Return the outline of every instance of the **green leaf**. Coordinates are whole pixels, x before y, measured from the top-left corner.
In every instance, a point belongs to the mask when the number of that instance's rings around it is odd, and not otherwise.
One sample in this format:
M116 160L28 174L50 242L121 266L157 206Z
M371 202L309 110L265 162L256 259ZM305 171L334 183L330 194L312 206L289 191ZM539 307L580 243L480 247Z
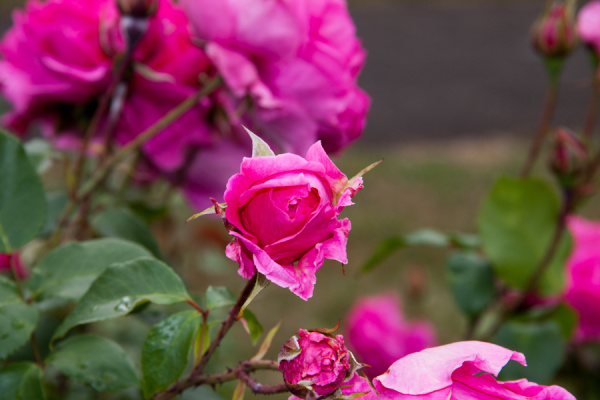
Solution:
M281 321L279 321L277 325L272 328L267 334L260 347L258 351L251 359L253 361L261 360L266 354L270 347L274 337L281 325Z
M263 332L263 328L255 315L249 309L245 309L243 316L243 324L246 331L247 331L251 338L253 345L255 345Z
M46 202L42 184L34 168L31 164L20 142L10 134L0 130L0 253L9 253L23 246L36 237L43 225L46 218Z
M244 128L250 137L252 141L252 158L256 157L275 156L275 154L266 142L258 136L245 127Z
M36 327L40 316L39 309L35 306L24 303L20 297L15 284L7 279L0 277L0 360L4 359L28 342L31 334Z
M41 400L45 399L43 388L41 383L42 371L36 364L27 362L20 362L6 365L0 369L0 391L3 400Z
M223 307L231 306L235 304L236 300L235 298L227 288L223 287L218 287L208 286L206 293L206 309L211 310Z
M543 181L531 178L517 179L504 177L499 179L483 202L479 215L478 223L483 242L483 249L492 263L497 276L514 288L524 290L538 266L549 246L558 220L560 203L553 189ZM561 292L565 283L564 264L569 254L571 243L570 235L565 235L558 247L555 256L540 280L538 290L543 295L551 295Z
M104 337L93 335L78 335L69 338L57 345L55 351L47 358L47 363L75 381L88 385L99 391L110 391L139 385L139 381L132 361L122 348L114 342Z
M190 299L180 278L165 264L153 258L139 258L132 261L108 267L92 284L73 310L57 329L53 337L54 340L63 336L73 327L77 325L109 319L125 315L131 311L138 305L148 301L163 305L172 304Z
M474 252L456 252L451 254L446 263L446 275L456 302L463 312L465 312L469 317L473 318L485 309L495 297L496 290L494 282L494 276L491 264Z
M565 355L565 340L561 335L561 331L558 325L552 321L539 323L508 322L501 327L494 339L495 344L523 353L527 360L527 368L514 362L505 366L500 375L500 380L514 380L524 378L542 384L546 384L550 382L564 361Z
M575 330L577 326L578 317L576 311L569 306L565 304L559 304L556 308L549 313L548 318L556 323L559 327L563 338L568 339L572 337Z
M48 141L41 139L33 139L26 142L23 146L32 166L34 167L37 173L41 174L47 170L51 166L52 162L51 159L53 155L54 150Z
M153 326L149 333L143 346L141 360L142 366L144 398L149 399L156 393L165 389L179 378L187 366L190 353L202 320L201 314L193 310L175 314Z
M42 258L34 268L30 286L34 297L38 301L51 298L58 298L75 301L79 299L88 289L92 283L105 269L113 264L125 262L141 257L151 255L146 249L134 243L118 239L98 239L85 242L67 244L55 249Z
M107 209L93 217L91 221L93 229L101 236L122 238L139 244L146 248L157 258L164 260L164 257L147 223L137 215L125 208L117 208L115 209Z
M55 229L61 215L68 202L68 195L66 191L54 191L46 194L47 212L47 217L44 225L40 233L40 235L44 237L48 237L52 234Z

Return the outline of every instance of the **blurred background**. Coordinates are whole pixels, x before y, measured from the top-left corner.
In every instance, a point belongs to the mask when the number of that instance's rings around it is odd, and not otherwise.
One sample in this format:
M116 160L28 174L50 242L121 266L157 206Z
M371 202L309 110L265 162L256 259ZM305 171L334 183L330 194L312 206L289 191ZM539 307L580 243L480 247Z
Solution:
M449 232L475 232L478 204L498 176L517 173L524 159L526 146L537 126L547 81L541 60L531 48L529 36L530 26L546 5L544 0L350 0L349 8L369 56L359 82L373 100L364 136L334 161L349 177L371 163L384 157L384 162L365 177L365 188L354 198L356 205L346 209L342 215L352 220L348 249L349 262L344 272L341 265L328 260L317 274L318 280L313 298L306 303L288 291L273 285L267 288L250 306L267 331L283 318L283 324L276 337L270 355L275 358L279 345L302 328L333 327L343 317L357 297L392 291L401 294L406 315L410 318L428 319L436 326L439 344L461 339L467 321L454 305L445 281L444 259L448 252L442 249L412 248L399 252L369 274L359 274L359 270L378 243L389 236L406 234L417 229L427 227ZM176 238L161 238L169 254L177 251L173 240L197 240L198 254L177 256L192 289L203 290L209 285L226 285L236 294L246 282L236 274L237 265L223 256L223 246L229 240L219 221L203 220L182 227ZM554 125L564 125L576 130L582 126L590 92L591 70L584 49L579 47L566 63ZM219 355L222 365L233 364L242 355L251 355L250 339L238 326ZM24 3L16 0L3 0L0 4L0 33L4 33L11 23L10 9ZM597 197L583 210L588 217L600 218L600 204ZM104 324L107 331L124 330L117 322ZM146 327L140 326L139 331L129 328L125 335L144 335ZM191 215L181 199L181 219ZM539 160L538 173L545 174L545 160Z

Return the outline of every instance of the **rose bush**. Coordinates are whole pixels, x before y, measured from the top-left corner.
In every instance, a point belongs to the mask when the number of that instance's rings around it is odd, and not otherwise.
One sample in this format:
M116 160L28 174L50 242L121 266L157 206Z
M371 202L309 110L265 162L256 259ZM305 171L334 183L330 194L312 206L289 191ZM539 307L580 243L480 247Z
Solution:
M399 299L396 294L390 293L359 300L348 313L346 319L346 335L348 342L360 361L368 365L364 370L368 376L372 378L385 372L392 363L408 354L433 346L437 344L436 336L432 326L427 321L409 323L404 320Z
M239 173L229 179L224 196L227 205L225 216L230 225L230 234L235 237L227 247L225 255L239 264L238 274L248 279L258 272L265 275L268 280L291 291L305 300L311 297L316 279L315 273L322 265L326 257L347 264L346 245L351 224L348 219L337 220L342 208L352 204L351 199L363 186L361 177L350 180L334 165L325 152L319 141L308 150L305 158L292 154L243 159Z
M293 394L305 398L309 391L317 395L317 397L326 396L334 392L341 386L343 382L354 376L351 363L351 355L344 344L343 335L338 335L334 338L319 332L311 332L300 328L299 336L295 336L285 343L278 356L279 369L283 371L284 380Z
M568 227L574 238L574 248L567 262L567 283L565 296L567 301L576 311L579 317L576 337L580 340L600 340L600 223L589 221L579 217L571 216L568 221Z
M206 42L206 52L223 75L232 95L233 109L251 99L253 111L243 116L243 123L261 132L266 140L280 151L302 154L318 139L322 140L324 148L329 152L342 149L361 135L370 99L355 83L364 62L365 53L358 40L344 0L316 0L297 2L270 0L253 1L250 13L247 0L225 0L216 5L211 0L184 0L180 3L188 13L198 38Z
M539 385L524 379L510 382L498 382L494 377L510 359L526 365L524 355L490 343L471 341L465 341L427 349L420 352L411 354L395 362L386 373L375 378L373 382L382 399L399 400L419 399L436 400L490 400L494 399L517 400L575 400L574 396L561 387Z

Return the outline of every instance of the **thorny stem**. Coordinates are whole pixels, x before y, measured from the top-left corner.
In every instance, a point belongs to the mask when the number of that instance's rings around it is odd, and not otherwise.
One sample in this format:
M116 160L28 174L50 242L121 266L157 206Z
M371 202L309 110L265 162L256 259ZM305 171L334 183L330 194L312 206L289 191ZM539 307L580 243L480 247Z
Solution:
M565 190L564 194L564 198L561 211L550 243L543 257L527 283L524 290L520 292L515 300L503 308L498 317L485 336L484 340L489 341L498 331L503 324L512 314L516 310L522 306L528 295L534 291L540 280L550 264L557 251L566 230L566 218L573 208L575 200L575 193L570 190Z
M277 385L264 385L254 380L250 377L246 371L242 370L238 370L237 376L251 389L253 393L258 394L273 394L289 392L288 386L285 383Z
M238 375L239 371L243 371L248 372L260 370L278 370L276 361L270 360L262 360L258 361L246 361L242 362L234 369L214 374L204 375L190 376L178 382L179 386L173 385L168 389L166 391L157 393L152 400L169 400L176 396L188 388L195 387L202 385L214 385L238 379Z
M526 160L520 173L520 177L527 177L530 173L540 153L544 140L549 128L555 108L558 92L558 86L556 82L551 82L547 93L541 119L536 133L530 147L527 159Z
M164 391L156 394L153 400L167 400L171 399L180 393L189 388L208 383L203 379L207 378L202 373L208 362L230 329L237 320L237 316L245 302L251 294L258 278L258 274L255 274L248 282L244 288L235 304L231 309L226 320L222 322L220 330L210 344L200 361L187 378L180 379ZM233 378L227 380L237 379L237 371ZM268 365L272 367L273 363Z

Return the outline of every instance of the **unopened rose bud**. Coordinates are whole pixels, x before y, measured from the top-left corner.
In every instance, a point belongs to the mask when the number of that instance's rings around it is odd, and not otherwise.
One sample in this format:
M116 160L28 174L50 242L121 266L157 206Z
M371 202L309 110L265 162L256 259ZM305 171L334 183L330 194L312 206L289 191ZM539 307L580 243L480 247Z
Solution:
M544 57L555 58L561 58L566 57L575 46L577 38L576 33L573 8L574 4L571 0L554 2L546 11L535 23L532 30L533 47L540 52Z
M121 14L141 18L146 18L152 16L156 12L158 5L158 0L117 0L117 4Z
M351 379L359 365L345 346L342 335L331 336L319 332L300 329L299 336L294 336L283 345L278 357L279 369L283 371L283 377L291 393L303 399L314 399L323 398L330 395L340 388L345 381Z
M0 253L0 273L10 273L14 266L15 271L19 278L26 278L28 274L27 271L21 261L18 253L14 253L10 254Z
M550 167L562 185L566 187L573 187L576 183L580 175L584 170L588 159L586 148L580 139L575 133L563 128L558 128L554 135L554 148L552 152Z

